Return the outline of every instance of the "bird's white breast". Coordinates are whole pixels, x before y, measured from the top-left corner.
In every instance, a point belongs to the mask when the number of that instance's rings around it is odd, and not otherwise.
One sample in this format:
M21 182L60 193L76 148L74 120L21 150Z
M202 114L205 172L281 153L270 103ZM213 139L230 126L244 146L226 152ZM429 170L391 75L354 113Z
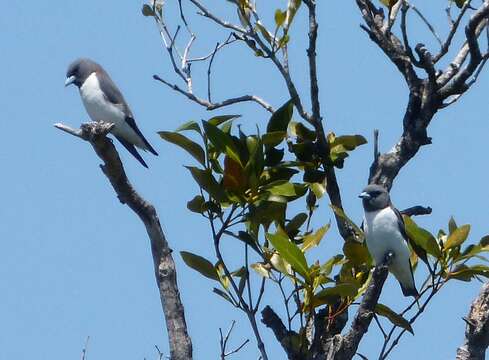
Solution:
M398 219L394 211L389 207L379 210L365 213L364 225L365 229L367 246L376 263L381 263L384 259L387 252L393 252L395 257L400 258L409 259L409 249L399 229Z
M92 121L100 121L111 122L118 126L124 122L125 117L121 108L109 102L105 97L101 89L95 71L87 78L80 88L80 93L84 106Z
M80 88L80 93L84 106L92 121L98 122L101 121L114 123L115 125L111 132L115 135L123 138L127 141L145 150L146 146L142 140L129 125L126 121L126 116L121 105L114 104L107 100L101 88L95 72L87 78Z

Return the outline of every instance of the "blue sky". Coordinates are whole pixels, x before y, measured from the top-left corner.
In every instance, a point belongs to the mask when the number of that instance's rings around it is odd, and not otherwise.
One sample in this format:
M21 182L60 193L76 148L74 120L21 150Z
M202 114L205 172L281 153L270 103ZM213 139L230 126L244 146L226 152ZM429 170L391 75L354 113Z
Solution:
M213 284L185 266L177 253L184 249L213 259L208 226L203 219L186 211L186 204L198 191L183 165L194 164L188 155L159 139L155 131L175 129L183 121L205 119L217 114L236 113L244 115L240 122L248 130L265 123L269 115L256 105L244 104L210 114L152 79L154 74L176 81L153 21L140 15L140 1L54 1L46 2L10 2L0 7L2 80L0 84L2 144L0 148L2 199L0 210L0 359L69 359L79 357L87 335L91 337L88 351L89 359L156 359L154 344L167 351L163 317L154 278L149 243L142 225L127 207L121 206L98 166L99 162L90 146L53 128L52 123L61 122L76 126L87 119L75 88L63 88L66 68L78 56L92 57L106 68L125 95L144 134L159 152L160 157L144 156L151 169L145 170L117 143L130 179L143 196L155 204L171 246L175 251L180 287L197 360L218 358L218 327L227 328L233 319L238 321L231 343L236 344L251 336L247 320L211 292ZM461 101L436 116L429 130L434 145L423 147L415 159L402 170L392 189L393 202L400 208L421 204L433 207L433 215L416 220L434 233L454 215L459 224L472 223L471 242L489 233L487 205L488 191L487 140L489 112L486 99L489 88L488 76L484 71L476 85ZM323 1L318 9L320 22L319 59L320 94L327 128L339 134L359 133L371 140L373 128L381 129L380 148L387 151L400 136L407 91L398 73L358 27L361 20L353 1ZM451 283L442 291L414 327L416 336L405 336L392 358L413 358L450 359L463 338L464 326L462 319L480 287L478 283ZM277 107L288 98L282 82L273 67L238 44L215 57L213 86L215 99L255 92ZM338 175L347 212L360 222L362 210L356 195L365 184L372 156L371 144L354 152ZM306 19L301 11L292 35L291 64L294 79L303 94L308 91L305 67L305 35L300 30ZM227 36L202 19L191 17L195 30L201 33L194 49L197 56L205 53ZM380 301L398 310L406 303L394 279L390 276ZM341 239L332 231L310 258L324 261L340 248ZM372 326L359 351L374 358L379 348L379 332ZM445 34L443 3L438 6L420 4ZM261 329L272 360L285 356L267 329ZM205 66L194 66L195 90L205 95ZM324 201L315 219L315 227L330 222L332 215ZM413 34L430 46L435 44L413 18ZM233 359L258 358L253 342ZM227 2L218 3L220 13L234 19ZM234 247L231 243L224 255L232 258ZM269 302L279 308L273 291ZM435 353L432 344L442 344ZM276 0L274 8L285 4Z

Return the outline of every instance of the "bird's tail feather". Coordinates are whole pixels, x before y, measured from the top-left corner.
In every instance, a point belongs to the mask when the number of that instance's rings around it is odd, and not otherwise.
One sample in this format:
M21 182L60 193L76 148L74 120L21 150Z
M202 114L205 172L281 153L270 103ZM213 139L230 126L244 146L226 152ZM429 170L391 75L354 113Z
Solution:
M417 297L420 295L415 287L405 287L400 281L399 283L404 296L410 296Z
M137 151L134 145L128 142L121 137L117 136L115 136L120 143L140 162L145 168L148 168L148 166L144 160L141 156Z

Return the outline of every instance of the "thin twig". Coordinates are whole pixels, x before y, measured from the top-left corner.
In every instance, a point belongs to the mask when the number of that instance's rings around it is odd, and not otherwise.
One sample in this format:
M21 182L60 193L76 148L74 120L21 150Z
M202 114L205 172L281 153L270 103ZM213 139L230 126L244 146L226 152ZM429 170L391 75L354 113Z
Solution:
M90 336L87 336L87 338L85 342L84 348L82 350L81 360L86 360L87 358L86 356L88 348L88 344L89 342Z
M208 101L211 102L212 102L211 95L211 71L213 62L216 54L219 48L219 42L218 42L215 47L209 62L207 73L207 79Z
M442 48L443 44L443 43L441 39L433 26L428 20L421 12L418 8L411 4L407 5L416 13L425 24L433 35L440 45Z
M238 97L226 99L227 100L212 103L204 99L198 97L192 93L188 92L177 85L169 82L163 79L157 75L153 75L153 78L185 96L189 99L195 102L204 107L208 110L214 110L219 108L224 107L243 102L255 102L261 106L270 113L274 113L274 108L262 99L254 95L245 95Z

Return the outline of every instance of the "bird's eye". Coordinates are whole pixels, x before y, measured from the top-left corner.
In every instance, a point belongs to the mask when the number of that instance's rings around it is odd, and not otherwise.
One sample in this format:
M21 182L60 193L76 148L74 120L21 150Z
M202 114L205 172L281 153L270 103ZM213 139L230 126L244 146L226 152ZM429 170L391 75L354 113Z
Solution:
M374 191L372 192L371 193L372 198L373 197L376 197L381 194L380 193L379 191Z

